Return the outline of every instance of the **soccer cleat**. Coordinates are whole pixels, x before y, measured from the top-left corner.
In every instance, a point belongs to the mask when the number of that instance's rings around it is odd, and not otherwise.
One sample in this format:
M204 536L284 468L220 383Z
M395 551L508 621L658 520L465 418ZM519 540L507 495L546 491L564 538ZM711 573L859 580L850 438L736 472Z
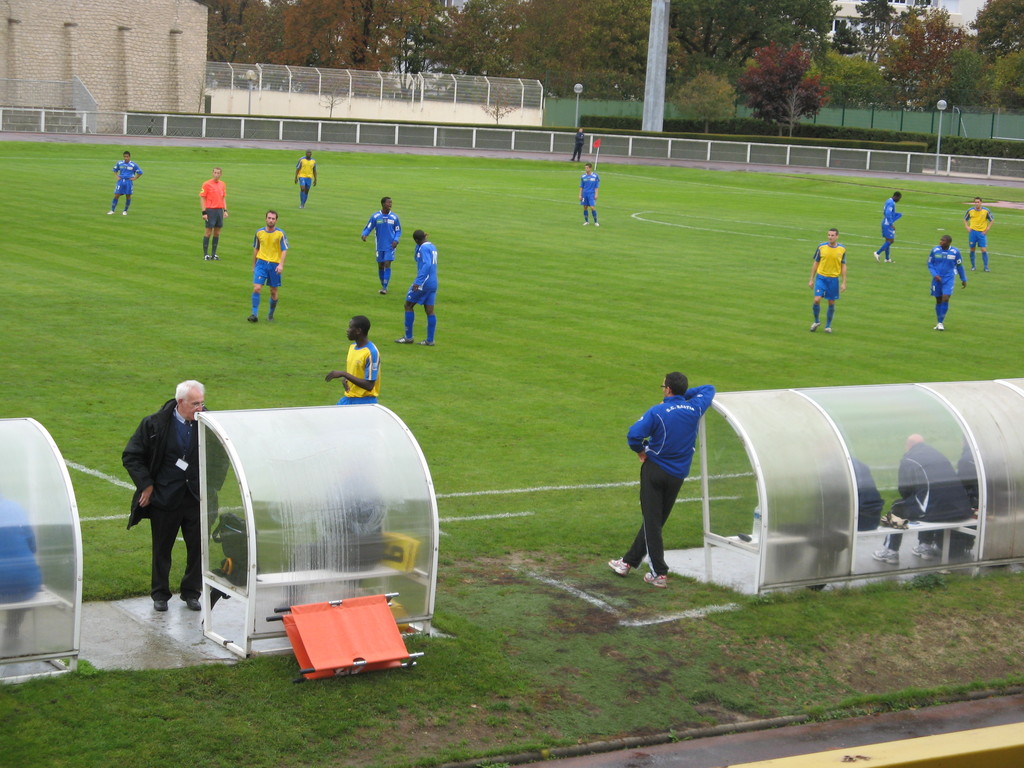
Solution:
M971 271L976 271L976 267L974 266L972 266L971 269Z
M274 322L274 318L273 315L268 315L267 320L269 322Z
M832 332L832 330L830 326L826 326L824 329L824 332L827 333L831 334Z
M941 321L934 326L934 330L940 331L944 331L945 330L944 325Z
M589 221L584 220L586 221L583 222L583 226L587 226L589 225Z
M594 224L597 228L598 227L600 226L599 222L595 221Z
M413 344L415 340L411 337L402 337L395 340L395 343L400 344Z
M422 346L433 346L436 344L432 341L429 341L425 340L418 343L418 344Z
M874 252L873 255L876 261L876 262L880 262L881 258L881 254L878 252Z
M377 292L381 295L387 295L388 291L387 290L382 288Z
M220 260L219 255L215 254L213 254L210 256L210 260Z
M251 323L257 323L258 321L258 316L254 314L252 314L246 319Z
M128 214L127 210L125 210L121 212L123 216L127 216Z
M818 327L820 327L821 323L817 321L816 321L811 324L809 331L812 332L816 331Z
M991 270L987 267L986 267L982 270L985 272L990 272Z
M107 215L112 215L116 212L113 210L109 210L107 213Z
M884 261L884 263L890 264L894 263L894 260L890 258L886 258Z
M609 561L608 560L608 565L618 576L623 577L627 576L632 567L621 559L614 559Z
M877 561L895 565L899 563L899 552L894 550L883 548L872 553L873 559Z
M204 260L208 261L212 259L211 258L208 254L204 254Z
M657 575L649 572L644 575L644 582L656 588L667 588L667 575Z
M940 551L931 545L919 543L912 548L912 554L924 560L933 560L940 556Z
M299 209L304 209L304 204L300 204Z

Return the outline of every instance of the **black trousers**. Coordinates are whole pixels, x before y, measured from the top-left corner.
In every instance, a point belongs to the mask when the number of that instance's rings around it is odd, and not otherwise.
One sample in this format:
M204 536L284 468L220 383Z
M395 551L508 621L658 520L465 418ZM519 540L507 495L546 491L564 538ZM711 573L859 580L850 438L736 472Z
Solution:
M657 575L665 575L669 571L664 559L664 548L662 530L668 519L684 480L668 473L648 458L641 466L640 481L640 500L643 522L631 547L622 559L633 568L638 567L645 555L649 557L652 571Z
M573 155L572 153L571 161L579 161L581 158L581 153L583 148L583 144L578 144L574 146Z
M151 568L151 597L155 600L168 600L172 594L169 584L169 577L172 564L172 551L180 529L186 548L186 564L180 587L181 599L200 598L202 589L200 501L187 493L185 499L173 510L154 508L151 513L152 557Z

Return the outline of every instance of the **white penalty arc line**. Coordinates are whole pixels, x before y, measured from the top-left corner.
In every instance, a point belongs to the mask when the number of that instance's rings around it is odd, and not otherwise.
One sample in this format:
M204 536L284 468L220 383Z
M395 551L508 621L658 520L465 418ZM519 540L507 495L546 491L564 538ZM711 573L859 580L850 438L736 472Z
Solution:
M740 606L734 603L730 603L722 605L707 606L678 613L643 620L618 618L619 626L630 627L638 627L664 623L687 619L700 619L713 614L739 610ZM615 607L603 600L567 583L533 572L525 572L528 577L558 589L580 599L609 614L618 617L619 613Z
M507 495L553 491L602 489L637 486L640 481L626 481L622 482L587 484L541 486L525 488L500 489L436 494L436 499L451 498L457 498L494 495ZM752 472L744 473L731 473L708 476L712 480L733 479L753 476ZM695 475L688 478L691 482L702 479L700 475Z

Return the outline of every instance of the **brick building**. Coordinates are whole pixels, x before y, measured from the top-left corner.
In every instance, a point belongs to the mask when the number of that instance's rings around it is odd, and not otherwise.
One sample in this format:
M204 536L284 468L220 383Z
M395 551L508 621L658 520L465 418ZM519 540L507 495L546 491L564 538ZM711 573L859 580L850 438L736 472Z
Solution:
M0 6L7 16L0 28L0 81L71 81L76 76L88 90L100 111L146 110L200 112L205 72L207 39L207 8L194 0L5 0ZM33 105L38 106L72 106L65 104Z

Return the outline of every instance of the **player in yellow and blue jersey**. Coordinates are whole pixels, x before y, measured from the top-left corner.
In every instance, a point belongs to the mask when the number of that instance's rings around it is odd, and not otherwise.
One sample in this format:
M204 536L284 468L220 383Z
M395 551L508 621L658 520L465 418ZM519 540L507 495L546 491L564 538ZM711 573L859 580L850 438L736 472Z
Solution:
M273 321L278 301L278 290L282 283L282 274L289 245L287 237L284 231L275 227L279 215L273 210L268 210L266 216L266 225L255 233L253 244L254 250L252 308L252 314L247 318L250 323L258 323L258 314L263 284L269 285L271 293L268 321Z
M592 164L588 163L584 167L584 174L581 176L579 198L581 207L583 205L584 226L589 225L588 216L588 211L592 211L595 226L600 226L598 222L598 215L595 207L599 192L600 178L593 170Z
M361 234L361 238L364 243L371 231L375 231L376 249L376 257L381 288L378 292L383 295L387 294L391 273L391 267L401 236L401 226L399 218L392 210L392 198L384 196L381 200L381 210L371 215Z
M123 160L115 164L112 170L117 179L110 210L106 213L111 216L115 213L119 197L124 195L126 199L122 215L127 215L131 203L133 191L133 182L143 174L142 170L136 163L132 161L130 152L126 151L123 154Z
M874 252L876 262L880 261L883 254L885 263L893 263L894 261L891 257L891 246L895 239L895 222L903 216L896 211L896 204L900 201L902 196L897 190L885 203L883 207L883 216L881 224L881 233L884 241L881 247Z
M936 300L935 308L937 323L934 329L940 331L944 331L944 320L949 308L949 301L955 285L955 278L958 274L963 288L966 288L967 282L960 251L951 245L953 239L948 235L943 235L940 239L939 245L933 248L930 253L928 263L928 268L932 277L931 288L931 294Z
M344 378L345 395L338 400L338 405L369 404L378 402L380 387L379 371L380 358L378 349L368 338L371 323L366 316L358 315L351 318L347 331L347 337L352 343L347 354L345 371L332 370L325 377L326 382L338 378Z
M316 160L312 159L312 150L307 150L304 157L300 158L296 165L294 182L300 186L300 209L305 207L311 187L317 185L317 177Z
M976 271L976 257L975 252L976 248L981 248L984 272L990 272L987 248L987 233L994 222L994 218L988 208L983 206L981 197L976 197L972 208L967 211L964 217L966 230L969 236L971 271Z
M828 301L825 332L832 333L831 325L835 312L835 303L846 289L847 268L845 257L847 248L838 242L838 229L832 228L827 231L827 241L819 245L814 256L808 286L814 288L813 314L814 320L809 329L813 333L820 325L820 304L822 297Z

